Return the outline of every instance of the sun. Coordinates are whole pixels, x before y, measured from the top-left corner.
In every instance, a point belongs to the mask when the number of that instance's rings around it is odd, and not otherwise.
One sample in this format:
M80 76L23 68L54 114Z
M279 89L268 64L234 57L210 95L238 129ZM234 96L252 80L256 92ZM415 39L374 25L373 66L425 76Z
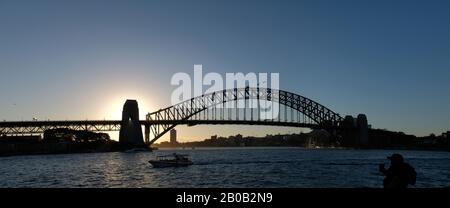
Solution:
M106 104L110 107L105 108L104 117L105 119L110 120L121 120L122 118L122 114L123 106L128 99L135 100L137 100L139 109L139 119L141 120L145 120L145 118L146 114L156 109L154 103L153 103L148 99L142 96L136 95L138 94L133 95L132 93L128 93L125 95L118 95L112 96L112 97Z

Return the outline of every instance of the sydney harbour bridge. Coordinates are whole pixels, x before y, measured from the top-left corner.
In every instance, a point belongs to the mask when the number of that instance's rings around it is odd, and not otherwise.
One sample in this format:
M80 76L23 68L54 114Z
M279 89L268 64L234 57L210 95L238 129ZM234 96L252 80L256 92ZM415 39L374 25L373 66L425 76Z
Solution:
M95 131L100 132L119 131L119 143L136 146L151 145L169 131L178 125L255 125L297 127L316 129L323 129L335 135L342 131L353 132L361 145L368 144L368 125L366 116L362 114L358 115L356 119L351 116L342 117L337 113L324 106L306 97L286 91L267 88L246 88L227 89L206 94L186 100L175 105L147 114L145 120L140 120L137 100L127 100L122 111L122 120L89 120L55 121L6 121L0 122L0 136L5 136L42 134L47 130L63 128L75 130ZM259 106L260 102L270 102L280 106L277 117L261 118ZM144 126L144 135L141 133ZM237 104L243 102L244 106Z

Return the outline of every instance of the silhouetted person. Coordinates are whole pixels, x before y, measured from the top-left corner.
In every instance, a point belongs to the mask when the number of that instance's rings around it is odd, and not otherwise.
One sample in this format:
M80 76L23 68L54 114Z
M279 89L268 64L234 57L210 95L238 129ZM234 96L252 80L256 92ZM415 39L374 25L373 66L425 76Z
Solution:
M383 183L385 189L386 188L402 189L408 187L408 184L414 185L416 181L416 172L414 168L409 164L404 162L403 156L399 154L394 154L387 158L392 162L389 168L385 170L384 164L380 164L379 169L385 176Z

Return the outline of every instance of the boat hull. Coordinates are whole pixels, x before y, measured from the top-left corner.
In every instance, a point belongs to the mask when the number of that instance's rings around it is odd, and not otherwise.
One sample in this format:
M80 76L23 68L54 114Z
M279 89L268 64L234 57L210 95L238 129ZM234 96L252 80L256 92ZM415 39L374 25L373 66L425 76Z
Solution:
M188 166L194 164L190 161L149 161L150 164L155 168L173 167L183 167Z

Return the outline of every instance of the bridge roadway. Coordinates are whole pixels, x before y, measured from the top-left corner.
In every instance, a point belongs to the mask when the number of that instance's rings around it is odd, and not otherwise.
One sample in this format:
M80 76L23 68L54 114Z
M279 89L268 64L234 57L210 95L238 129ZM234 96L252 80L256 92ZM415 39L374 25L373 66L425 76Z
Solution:
M66 128L76 130L83 130L103 132L114 131L120 131L121 124L122 120L73 120L71 121L8 121L0 122L0 135L13 135L36 134L44 133L45 130L61 128ZM263 120L259 121L243 120L197 120L189 119L187 120L141 120L140 124L144 126L159 125L173 125L171 124L192 126L199 125L261 125L276 126L299 127L310 128L314 129L324 127L319 125L275 120Z

